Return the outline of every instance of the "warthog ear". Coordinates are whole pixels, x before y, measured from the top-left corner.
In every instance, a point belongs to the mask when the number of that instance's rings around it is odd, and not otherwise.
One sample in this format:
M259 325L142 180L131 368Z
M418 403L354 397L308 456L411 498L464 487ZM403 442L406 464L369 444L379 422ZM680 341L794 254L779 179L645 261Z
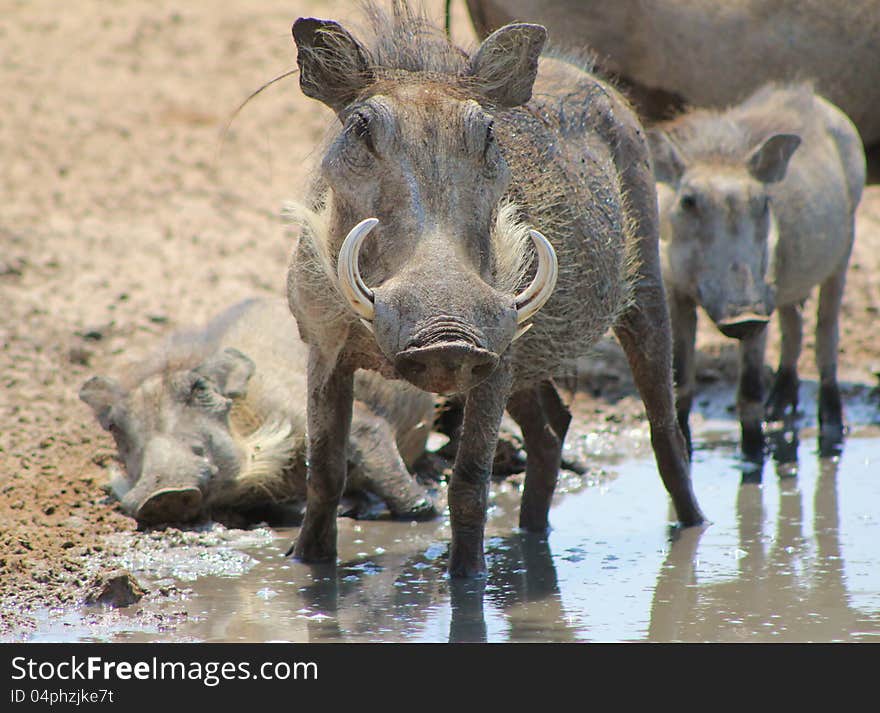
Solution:
M657 181L674 185L678 183L685 169L686 164L681 151L673 139L664 131L657 129L651 129L646 133L651 154L654 176Z
M110 423L109 418L110 412L113 406L123 395L122 389L115 380L99 376L95 376L88 380L81 388L79 392L79 398L91 407L102 428L107 429Z
M371 78L370 63L367 51L349 32L336 22L312 18L300 18L293 24L292 31L298 50L297 61L300 71L300 85L303 93L324 103L338 113L354 100Z
M484 40L471 60L468 74L473 77L486 97L496 104L506 107L519 106L530 100L537 71L539 57L548 33L543 26L534 24L510 24L496 30Z
M800 136L792 134L775 134L767 139L750 153L747 162L748 168L753 177L765 183L773 183L782 180L785 176L789 160L801 142Z
M244 395L247 385L255 370L255 364L251 359L236 349L228 348L218 354L213 355L194 370L198 374L208 378L216 384L223 396L230 398L234 398Z

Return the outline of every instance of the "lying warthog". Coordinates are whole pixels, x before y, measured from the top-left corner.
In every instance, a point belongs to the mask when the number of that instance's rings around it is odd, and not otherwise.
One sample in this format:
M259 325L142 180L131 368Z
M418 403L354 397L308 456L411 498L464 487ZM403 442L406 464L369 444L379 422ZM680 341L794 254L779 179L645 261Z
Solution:
M521 427L529 459L519 522L524 529L545 530L569 416L550 378L556 369L586 352L613 325L626 351L647 410L659 470L682 523L690 526L704 520L691 488L686 444L675 419L671 371L671 337L659 263L656 195L647 146L636 118L618 93L575 64L539 56L547 33L539 25L510 25L493 34L469 57L423 18L396 2L392 18L372 10L376 41L369 49L336 22L302 17L294 25L302 92L330 106L340 120L321 164L310 216L294 253L288 277L290 306L309 346L309 498L304 524L292 551L299 560L318 561L336 558L335 510L345 482L345 461L337 446L349 433L353 372L361 367L406 380L429 392L466 394L461 438L448 490L452 535L448 570L454 577L485 573L483 534L492 461L504 406ZM536 260L529 260L528 243L534 243Z
M231 307L199 331L176 334L155 356L134 368L120 380L94 376L80 389L80 396L93 410L99 423L113 435L128 478L115 488L125 510L144 525L189 521L221 512L260 517L267 511L288 502L306 498L306 348L295 335L295 325L283 300L252 300ZM424 490L406 469L423 451L435 410L432 397L409 386L365 373L357 382L353 424L348 449L349 489L372 492L384 500L392 514L406 519L433 516L435 508Z
M778 306L782 341L779 367L767 404L767 417L777 421L796 409L798 398L797 360L801 349L803 304L815 285L820 285L815 354L820 375L819 419L823 438L831 443L843 436L843 419L837 379L838 317L854 233L854 215L865 179L865 155L856 129L846 116L806 84L765 86L741 104L725 111L694 110L649 132L657 179L672 186L661 207L663 265L673 325L678 420L686 434L695 385L694 348L697 304L703 307L724 335L740 340L740 374L737 401L742 432L742 451L747 457L760 460L763 448L761 425L765 414L762 383L767 321Z
M512 21L544 23L557 48L594 51L605 69L625 78L646 117L661 118L684 101L702 107L723 107L739 101L768 81L794 81L801 78L815 79L818 90L848 114L859 129L866 145L880 145L880 67L878 43L880 36L880 0L850 0L833 3L820 0L620 0L466 0L474 26L481 37Z

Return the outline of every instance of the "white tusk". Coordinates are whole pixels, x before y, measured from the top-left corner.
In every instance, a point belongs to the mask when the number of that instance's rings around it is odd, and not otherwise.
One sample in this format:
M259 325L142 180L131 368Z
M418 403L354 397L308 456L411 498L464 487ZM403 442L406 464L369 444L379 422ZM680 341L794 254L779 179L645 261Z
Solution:
M515 341L525 334L533 326L532 322L524 325L518 326L513 338L512 341Z
M360 317L362 322L372 331L372 323L374 316L374 294L364 283L358 268L358 257L361 244L368 234L380 222L375 218L368 218L357 224L347 235L340 249L337 266L337 273L339 285L342 293L352 310Z
M554 249L548 240L539 232L533 229L529 231L536 249L538 260L538 265L535 277L530 285L514 299L517 312L517 324L521 326L535 315L544 305L550 297L555 287L558 276L558 262ZM518 330L516 337L521 336L525 330Z

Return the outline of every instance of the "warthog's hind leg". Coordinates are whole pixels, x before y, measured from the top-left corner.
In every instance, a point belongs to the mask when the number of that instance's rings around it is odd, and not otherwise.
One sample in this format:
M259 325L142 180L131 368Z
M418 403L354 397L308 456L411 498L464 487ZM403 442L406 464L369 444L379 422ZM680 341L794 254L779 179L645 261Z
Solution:
M393 517L401 519L422 520L434 517L437 513L435 506L427 492L408 471L398 450L394 434L387 421L374 414L361 403L356 402L351 426L348 482L351 486L374 493L384 500Z
M820 377L818 416L820 431L820 450L824 453L831 452L838 447L844 436L844 427L841 397L837 377L837 369L839 338L839 315L845 284L847 261L820 286L815 345L816 362Z
M447 494L452 532L448 568L451 577L485 576L484 535L489 486L500 423L509 394L512 380L509 365L505 358L490 376L467 394L460 441Z
M571 414L561 399L552 381L544 381L535 387L517 392L510 399L507 410L521 428L527 455L526 475L521 502L519 525L522 529L532 532L545 532L549 524L549 509L557 481L561 460L561 452L567 430L571 420Z
M308 375L308 449L307 508L299 536L289 552L297 559L307 562L335 561L337 549L337 508L345 487L348 443L352 415L353 393L353 371L338 364L328 364L316 348L312 347L309 354Z
M696 388L695 347L697 320L697 307L695 301L683 295L673 292L669 296L669 308L672 327L673 353L673 370L677 417L679 425L685 438L689 456L692 452L692 442L689 424L689 418Z
M679 522L685 526L699 525L705 521L693 491L690 476L690 464L685 439L679 426L674 406L671 359L671 343L668 311L656 261L654 279L646 278L644 270L651 265L642 265L642 277L636 285L636 301L622 317L615 328L615 332L626 354L637 387L644 403L650 427L651 441L659 471L665 487L671 497Z

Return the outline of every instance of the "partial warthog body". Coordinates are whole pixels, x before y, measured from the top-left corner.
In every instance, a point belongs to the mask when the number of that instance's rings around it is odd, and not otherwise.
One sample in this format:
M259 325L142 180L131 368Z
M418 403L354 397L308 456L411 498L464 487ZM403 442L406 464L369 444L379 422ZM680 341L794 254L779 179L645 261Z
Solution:
M832 441L842 436L843 424L837 377L838 317L854 233L854 216L865 180L865 157L858 134L850 119L806 84L765 86L741 104L726 111L694 110L649 132L657 178L671 189L661 191L661 251L673 325L678 417L685 433L695 387L694 347L697 304L703 307L724 335L741 340L738 402L744 454L760 459L762 447L761 423L764 416L762 376L767 324L774 309L778 309L782 340L779 368L767 405L767 415L776 421L795 411L798 398L797 360L801 349L803 304L815 286L820 285L816 339L816 358L821 380L819 416L823 437Z
M488 38L472 56L449 44L442 32L398 2L390 18L373 8L374 42L369 48L334 21L307 18L294 23L302 91L332 108L340 122L325 151L310 210L301 211L305 226L288 273L289 301L304 340L311 346L309 377L310 490L306 518L293 554L310 562L336 557L335 509L345 481L345 467L331 446L348 434L354 370L366 367L434 392L464 394L465 404L460 444L448 492L452 526L449 572L460 577L484 573L483 538L489 479L499 426L505 405L522 430L529 459L519 523L528 530L545 530L569 416L550 377L586 351L613 325L626 351L647 408L660 472L683 524L703 521L691 488L685 443L674 416L669 322L659 265L656 196L647 146L636 118L619 94L575 63L540 56L546 30L536 25L509 25Z
M176 334L149 359L127 370L119 379L93 377L81 387L80 396L93 410L101 425L114 436L127 478L115 487L125 510L144 525L194 520L222 512L259 514L278 506L306 498L306 376L308 351L295 334L295 325L284 301L255 299L235 305L209 323L204 329ZM424 450L434 413L433 398L417 389L366 373L358 377L353 425L347 449L342 442L333 445L347 457L350 491L369 491L381 497L395 516L420 518L434 514L431 500L406 469Z
M666 118L684 102L701 107L724 107L738 102L768 81L785 82L814 78L818 90L848 114L859 129L866 145L880 145L880 61L880 0L851 0L835 3L822 0L604 0L466 0L474 26L482 38L509 22L537 22L546 26L555 47L594 51L603 68L624 79L645 117Z

